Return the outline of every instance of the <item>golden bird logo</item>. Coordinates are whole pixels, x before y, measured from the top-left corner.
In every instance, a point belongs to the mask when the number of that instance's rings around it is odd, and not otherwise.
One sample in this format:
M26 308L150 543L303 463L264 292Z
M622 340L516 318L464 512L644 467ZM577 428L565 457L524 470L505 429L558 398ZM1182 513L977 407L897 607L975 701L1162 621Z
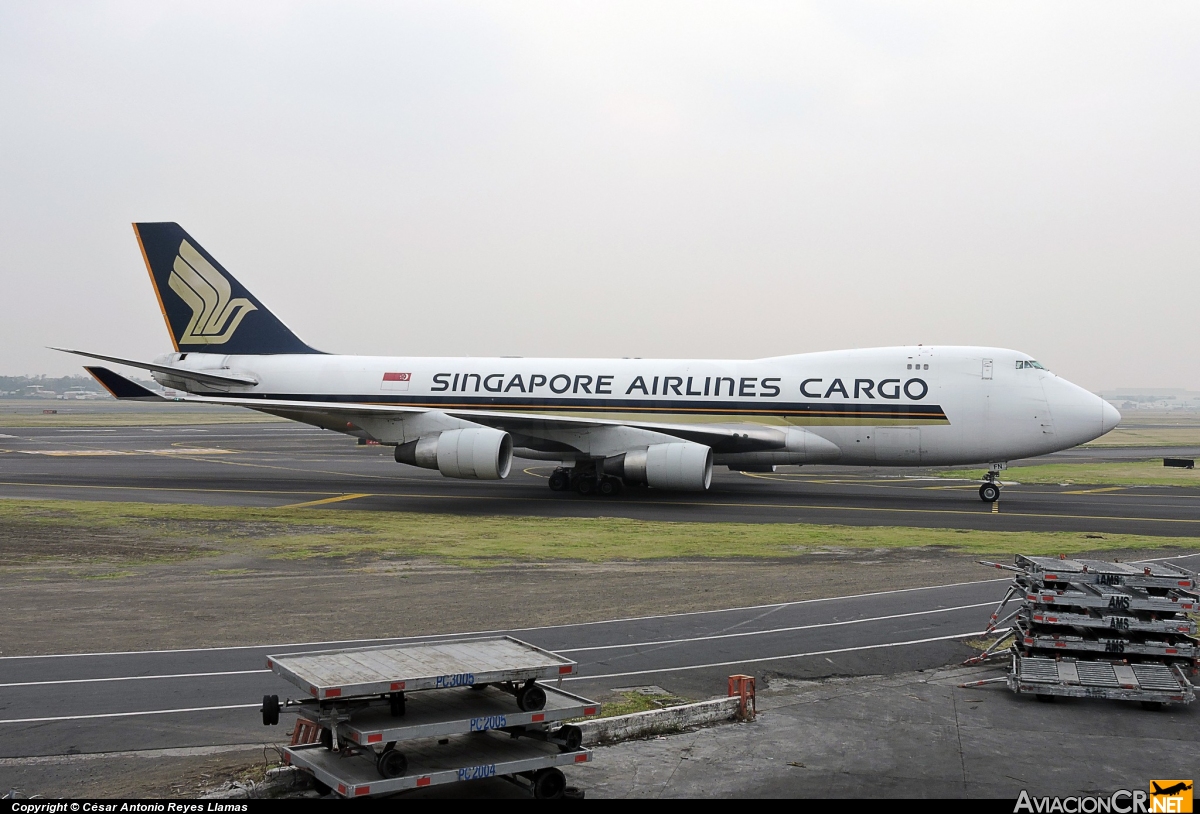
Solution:
M246 314L257 309L247 298L231 298L231 287L227 279L189 243L185 239L181 244L168 282L170 287L192 309L192 316L179 340L179 344L223 344L229 340Z

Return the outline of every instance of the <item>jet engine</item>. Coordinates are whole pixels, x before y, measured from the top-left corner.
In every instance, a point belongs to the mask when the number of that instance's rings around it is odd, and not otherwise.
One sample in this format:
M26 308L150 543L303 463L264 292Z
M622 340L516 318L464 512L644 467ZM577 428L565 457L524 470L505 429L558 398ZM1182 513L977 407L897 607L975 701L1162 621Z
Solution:
M688 491L703 491L708 489L711 483L713 462L713 453L709 447L691 442L673 442L651 445L646 449L627 452L619 459L606 462L605 471L611 471L613 462L620 471L609 473L619 475L627 481L635 483L644 483L654 488Z
M512 439L508 433L488 427L477 427L449 431L423 436L417 440L399 445L395 448L395 460L400 463L438 470L446 477L466 479L505 479L510 472L513 449Z

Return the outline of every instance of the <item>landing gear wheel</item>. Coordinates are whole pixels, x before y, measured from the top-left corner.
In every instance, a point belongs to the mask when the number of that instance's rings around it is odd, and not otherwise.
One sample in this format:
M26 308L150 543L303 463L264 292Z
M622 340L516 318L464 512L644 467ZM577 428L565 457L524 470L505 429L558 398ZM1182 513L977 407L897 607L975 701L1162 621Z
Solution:
M1000 498L1000 487L994 483L989 482L983 484L979 490L980 499L988 503L994 503Z
M545 691L535 683L531 681L519 690L516 695L517 703L519 707L522 711L537 711L544 708L547 700Z
M591 495L596 489L597 484L592 478L586 477L581 477L578 482L577 487L577 491L582 495Z
M401 717L405 715L406 705L406 700L403 692L393 692L388 695L390 712L393 717Z
M263 700L263 705L261 709L263 724L267 726L279 724L280 705L278 695L264 695Z
M391 779L403 776L407 770L407 759L404 754L394 749L386 749L377 756L376 765L379 773L383 778Z
M563 726L555 733L556 737L565 740L565 744L559 744L559 748L560 752L571 752L578 751L582 746L583 733L580 727L568 724Z
M535 799L561 799L566 787L566 780L564 775L558 768L546 768L535 773L532 781L533 795Z
M599 492L605 496L611 496L620 494L621 490L621 482L615 478L604 478L599 485Z
M570 484L570 478L562 469L556 469L549 478L549 486L552 491L563 491L569 488Z

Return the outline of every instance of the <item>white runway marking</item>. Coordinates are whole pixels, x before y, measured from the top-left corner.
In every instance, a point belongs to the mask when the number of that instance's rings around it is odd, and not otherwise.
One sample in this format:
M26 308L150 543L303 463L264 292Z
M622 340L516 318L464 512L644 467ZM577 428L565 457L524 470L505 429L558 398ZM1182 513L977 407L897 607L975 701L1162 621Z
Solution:
M707 641L719 639L736 638L858 624L950 612L961 610L995 606L995 601L938 609L834 622L829 622L770 629L666 640L568 649L559 649L554 652L561 654L650 646Z
M213 711L254 708L261 708L261 703L257 703L217 706L141 711L63 716L0 720L0 724L39 723L80 720L113 718Z
M878 644L757 658L675 667L670 667L599 675L579 676L561 679L567 681L596 680L670 672L676 672L775 661L789 660L799 658L913 645L957 639L977 635L986 635L989 631L979 631L900 642ZM0 724L43 723L66 721L114 718L255 708L261 707L261 703L142 711L0 720Z
M842 621L794 626L666 640L556 650L557 654L576 653L601 650L609 650L755 636L858 624L957 611L982 607L994 607L996 601L938 609ZM250 670L131 676L21 682L0 684L0 688L40 686L162 679L198 678L271 673L269 669L255 669Z
M879 596L1011 581L1005 577L991 579L837 596L751 606L624 618L525 628L422 635L406 637L392 637L258 645L170 649L3 656L0 661L15 660L138 655L233 651L253 649L278 650L297 647L351 645L373 642L398 642L537 631L611 624L766 609L875 597Z
M900 642L878 644L776 656L718 662L698 665L691 665L597 675L579 676L561 679L565 682L570 681L597 680L611 678L645 675L658 673L677 672L720 667L787 660L799 658L904 646L957 639L972 636L988 635L990 631L979 631Z
M272 671L265 669L173 674L110 677L96 678L39 681L6 683L0 684L0 688L61 685L68 684L81 684L107 682L204 677L211 677L268 673Z

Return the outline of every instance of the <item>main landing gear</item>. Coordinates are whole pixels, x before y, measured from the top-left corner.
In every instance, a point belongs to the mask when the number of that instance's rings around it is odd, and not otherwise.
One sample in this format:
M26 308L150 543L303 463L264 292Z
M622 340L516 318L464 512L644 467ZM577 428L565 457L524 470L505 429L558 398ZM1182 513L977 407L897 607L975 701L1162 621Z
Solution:
M992 464L990 470L984 475L984 481L979 490L979 496L984 502L991 503L996 503L1000 497L1001 491L1001 484L999 478L999 472L1006 468L1006 464Z
M549 478L549 487L554 491L576 490L582 495L598 494L605 496L619 495L623 490L623 482L618 478L605 475L596 464L580 462L577 466L571 468L557 467Z

